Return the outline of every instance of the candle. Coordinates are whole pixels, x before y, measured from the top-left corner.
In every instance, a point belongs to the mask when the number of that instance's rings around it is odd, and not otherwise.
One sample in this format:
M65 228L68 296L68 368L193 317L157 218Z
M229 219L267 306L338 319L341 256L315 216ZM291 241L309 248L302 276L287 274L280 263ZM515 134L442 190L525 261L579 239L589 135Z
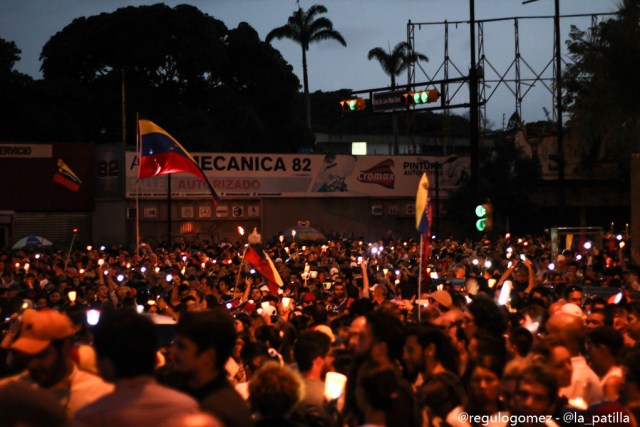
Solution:
M325 388L324 395L327 400L334 400L340 398L343 392L347 379L345 375L335 372L327 372L325 379Z

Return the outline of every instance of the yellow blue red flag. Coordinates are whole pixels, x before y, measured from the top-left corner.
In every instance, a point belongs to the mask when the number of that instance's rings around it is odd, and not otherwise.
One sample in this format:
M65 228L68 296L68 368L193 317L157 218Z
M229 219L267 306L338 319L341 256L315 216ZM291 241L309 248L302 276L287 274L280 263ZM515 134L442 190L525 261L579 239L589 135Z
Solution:
M82 182L79 178L66 164L62 159L58 159L56 172L53 177L54 182L58 183L75 192L78 191Z
M220 199L212 185L193 157L168 133L156 124L148 120L140 119L138 125L141 147L140 158L140 162L138 174L139 179L180 172L189 173L197 176L206 183L210 191L214 201L214 206L218 206Z

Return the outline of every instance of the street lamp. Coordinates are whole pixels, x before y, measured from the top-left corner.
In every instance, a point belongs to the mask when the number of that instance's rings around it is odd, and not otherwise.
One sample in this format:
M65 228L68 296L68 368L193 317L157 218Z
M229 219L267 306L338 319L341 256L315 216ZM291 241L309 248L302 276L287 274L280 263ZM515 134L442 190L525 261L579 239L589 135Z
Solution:
M435 235L440 237L440 210L439 203L440 205L439 192L439 178L443 165L453 162L458 159L458 156L452 155L443 162L442 163L437 161L429 164L434 169L435 177L435 227Z

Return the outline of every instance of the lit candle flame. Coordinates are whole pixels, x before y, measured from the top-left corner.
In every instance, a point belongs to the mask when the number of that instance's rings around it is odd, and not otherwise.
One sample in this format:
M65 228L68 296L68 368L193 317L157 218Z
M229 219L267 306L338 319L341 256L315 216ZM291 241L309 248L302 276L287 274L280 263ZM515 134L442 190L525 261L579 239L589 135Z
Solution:
M243 227L242 226L238 226L238 233L242 236L244 236L245 232Z

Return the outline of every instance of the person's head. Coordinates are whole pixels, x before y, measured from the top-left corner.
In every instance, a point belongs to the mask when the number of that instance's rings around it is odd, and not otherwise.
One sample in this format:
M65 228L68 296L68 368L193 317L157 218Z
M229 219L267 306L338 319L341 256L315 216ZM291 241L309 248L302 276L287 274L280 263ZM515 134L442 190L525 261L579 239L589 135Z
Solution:
M331 288L332 292L333 299L336 301L341 301L345 298L346 294L346 290L345 285L343 282L339 281L333 284Z
M580 352L584 338L585 328L581 317L561 311L559 311L550 317L546 324L547 336L564 342L571 353L572 356L577 356Z
M404 340L404 329L400 320L395 316L387 312L380 310L369 312L366 316L366 323L363 332L360 337L356 351L358 354L365 355L372 360L380 362L393 362L401 359Z
M632 301L626 305L627 317L627 330L630 337L638 342L640 339L640 301Z
M534 362L546 365L554 374L558 380L558 387L566 387L571 384L573 369L570 352L563 341L552 338L547 338L536 343L531 350L531 355Z
M404 347L403 358L407 371L411 374L421 373L427 376L431 374L430 370L434 368L439 364L446 369L454 373L458 373L458 354L449 336L442 330L434 326L426 325L422 325L408 330Z
M270 419L285 418L295 407L301 399L303 394L303 384L298 375L286 367L282 367L274 363L267 363L260 369L256 373L249 383L249 400L251 408L259 414L263 419Z
M435 307L442 313L449 311L451 309L453 302L451 295L447 291L443 290L439 290L428 295L427 299L430 305Z
M589 358L592 368L598 375L603 376L612 366L617 364L620 355L624 346L624 339L622 334L610 326L600 326L590 330L587 334L586 345Z
M68 316L54 310L47 310L37 311L28 308L22 315L21 329L18 337L9 347L25 360L26 366L33 380L41 387L48 388L55 385L71 372L73 365L71 357L74 330L73 325Z
M126 308L127 309L109 311L102 314L99 322L94 331L94 343L101 374L108 380L114 380L128 378L133 378L144 375L152 375L155 367L156 357L156 338L154 324L150 319L139 314L134 309Z
M533 334L525 327L520 326L513 329L509 332L508 339L508 343L510 347L513 354L519 357L526 357L532 345L533 341Z
M366 316L358 316L353 320L349 326L349 333L350 339L349 337L348 347L351 349L357 349L359 341L364 330L366 323Z
M505 317L499 306L492 300L483 296L478 296L468 305L468 309L465 313L463 326L469 340L474 335L476 330L481 329L485 330L497 335L503 335L506 331L507 322Z
M362 372L357 381L355 391L356 403L361 411L365 414L365 417L373 411L387 411L398 397L400 390L397 378L392 369L375 367Z
M467 388L467 394L469 402L469 406L478 409L486 407L497 403L500 394L501 386L501 378L504 366L503 360L497 358L490 354L486 354L471 360L466 369L463 380Z
M331 338L326 334L319 331L304 331L299 337L295 345L294 352L294 356L300 371L303 375L315 368L323 373L325 373L330 370L332 365L331 346Z
M532 364L523 371L517 383L513 404L514 413L520 415L546 416L553 413L558 399L558 383L554 374L546 367L540 364Z
M182 315L176 326L176 337L174 347L174 357L177 370L195 375L204 371L208 376L211 372L218 373L223 372L225 364L232 353L235 343L236 335L233 318L225 308L215 307L211 311L197 312L188 312Z
M376 302L381 303L387 299L388 294L388 290L386 286L382 284L376 284L374 288L373 294L373 298Z
M612 326L612 318L608 318L607 313L604 309L596 308L592 308L589 312L588 310L586 321L585 320L587 330L592 330L597 327L607 325Z
M572 285L566 288L564 295L565 299L568 303L575 304L580 307L582 306L584 297L584 293L582 287L578 285Z

